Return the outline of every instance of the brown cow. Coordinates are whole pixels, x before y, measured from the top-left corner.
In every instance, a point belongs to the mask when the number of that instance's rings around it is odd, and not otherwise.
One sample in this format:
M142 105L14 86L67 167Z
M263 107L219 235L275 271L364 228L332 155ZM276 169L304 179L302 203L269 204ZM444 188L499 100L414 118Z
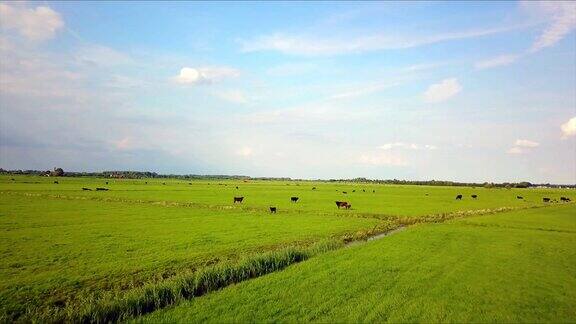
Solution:
M234 197L234 203L239 202L237 203L242 203L244 197Z

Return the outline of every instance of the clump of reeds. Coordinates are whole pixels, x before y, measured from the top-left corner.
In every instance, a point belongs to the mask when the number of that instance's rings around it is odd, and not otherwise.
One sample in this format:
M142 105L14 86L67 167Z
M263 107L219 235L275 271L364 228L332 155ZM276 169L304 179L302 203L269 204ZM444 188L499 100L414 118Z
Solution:
M304 248L290 247L275 251L244 258L237 263L225 263L205 268L195 272L182 273L161 282L148 284L121 294L106 294L97 299L87 297L61 309L45 309L41 314L35 313L28 314L29 320L45 322L105 323L122 321L132 317L139 316L177 303L183 300L188 300L225 287L237 283L283 269L292 264L300 262L318 254L337 249L343 246L342 240L330 240L320 242Z

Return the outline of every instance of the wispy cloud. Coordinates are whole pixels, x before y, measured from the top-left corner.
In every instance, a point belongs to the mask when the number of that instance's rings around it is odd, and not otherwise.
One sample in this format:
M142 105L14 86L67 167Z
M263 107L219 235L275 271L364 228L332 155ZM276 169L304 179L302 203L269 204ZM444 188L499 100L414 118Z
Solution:
M540 144L537 142L529 140L523 139L518 139L517 141L516 139L515 145L519 147L532 148L538 147Z
M519 55L511 54L504 54L506 55L502 55L491 58L486 60L480 61L475 64L475 68L478 69L487 69L496 67L509 65L517 61L520 57Z
M383 153L374 153L376 154L370 153L372 154L363 154L359 156L358 163L376 166L405 166L409 163L401 156Z
M249 99L243 91L239 90L222 90L213 92L215 96L227 101L234 103L241 104L245 104L249 102L250 101Z
M419 150L436 150L437 146L429 144L423 144L409 143L399 142L396 142L392 143L387 143L381 146L379 146L380 149L385 150L390 150L398 148L400 149Z
M442 81L438 83L430 85L428 89L424 93L424 98L426 102L433 103L437 103L445 101L453 97L462 91L462 87L456 78L449 78Z
M187 67L183 67L175 78L176 82L183 84L188 84L190 85L211 83L219 81L226 79L233 78L240 76L240 71L236 69L229 67L223 67L203 67L197 68Z
M544 48L552 46L561 40L574 30L576 29L576 2L568 1L523 1L522 4L525 8L534 12L539 15L544 16L548 21L548 25L541 34L537 37L529 51L532 52L536 52Z
M367 95L381 91L401 84L400 82L386 82L384 83L380 83L353 88L339 93L332 96L331 99L344 99L353 98L361 96Z
M480 37L505 32L518 27L500 27L494 28L482 29L423 36L407 36L401 37L394 33L385 34L383 33L364 36L351 36L340 38L325 36L310 36L281 34L281 33L263 36L253 39L240 41L241 51L245 52L268 51L277 51L285 54L294 55L335 55L368 52L374 51L413 48L443 42Z
M562 139L565 139L569 137L576 136L576 117L574 117L570 119L565 123L560 126L562 133Z
M3 30L14 31L23 36L27 39L33 41L42 41L50 39L54 37L56 33L64 27L64 22L59 13L47 6L38 6L34 8L30 8L24 3L18 3L0 3L0 28Z

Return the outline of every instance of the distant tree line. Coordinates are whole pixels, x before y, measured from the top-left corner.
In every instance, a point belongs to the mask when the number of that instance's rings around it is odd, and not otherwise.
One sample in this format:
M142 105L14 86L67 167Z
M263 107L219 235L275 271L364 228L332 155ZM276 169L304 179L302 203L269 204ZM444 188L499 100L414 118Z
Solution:
M576 188L576 184L569 185L547 184L533 184L529 182L499 183L488 182L480 183L472 183L437 180L418 181L410 180L389 179L385 180L379 179L369 179L360 177L352 179L331 179L327 180L323 179L309 180L295 179L287 177L254 177L239 175L198 175L190 174L186 175L172 174L159 174L155 172L141 171L114 171L92 172L66 172L61 168L56 168L47 171L31 170L5 170L0 167L0 174L55 176L90 177L128 179L155 178L167 178L185 180L248 180L287 181L321 181L351 183L380 184L415 185L438 186L481 187L488 188L519 188L542 187L556 188L560 187L565 188Z

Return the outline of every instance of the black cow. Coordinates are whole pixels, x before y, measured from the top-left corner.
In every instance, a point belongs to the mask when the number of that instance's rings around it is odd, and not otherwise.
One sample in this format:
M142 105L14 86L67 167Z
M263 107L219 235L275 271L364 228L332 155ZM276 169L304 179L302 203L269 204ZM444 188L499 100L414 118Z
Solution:
M347 209L349 209L351 206L352 205L347 202L335 201L337 202L335 202L339 210L342 206L343 207Z
M355 190L351 191L354 192L355 192Z
M108 181L106 181L106 185L108 185Z
M347 192L346 191L342 191L343 194L347 194Z
M237 187L236 185L236 189L239 189L238 185Z
M541 199L543 199L543 202L550 202L550 198L545 197Z
M366 192L364 188L362 191L365 192Z
M58 184L58 181L54 181L54 184Z
M242 203L244 197L234 197L234 203Z
M375 193L375 190L373 190L373 193Z
M523 197L522 196L518 196L515 198L519 199L523 199Z
M89 188L84 188L83 186L82 190L85 191L91 191L91 189Z
M192 185L192 183L188 183L188 185Z
M297 202L299 198L297 197L291 197L291 202Z
M276 213L277 209L276 207L268 207L270 208L270 212L272 213Z
M146 180L145 184L149 183L147 182Z
M564 197L560 197L560 200L564 202L570 202L571 201L570 198Z
M163 184L164 185L166 185L165 181Z
M470 196L474 199L477 199L478 196L475 194L474 194Z
M456 200L461 200L463 196L460 194L456 196Z
M107 191L110 189L104 188L99 187L95 189L97 190L95 191Z
M316 187L313 187L312 190L316 190Z

